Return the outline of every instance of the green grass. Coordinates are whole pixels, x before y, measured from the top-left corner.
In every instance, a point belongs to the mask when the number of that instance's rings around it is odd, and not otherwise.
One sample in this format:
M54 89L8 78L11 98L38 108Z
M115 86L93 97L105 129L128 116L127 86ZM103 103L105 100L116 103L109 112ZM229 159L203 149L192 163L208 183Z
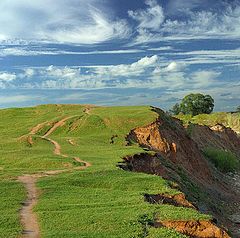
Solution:
M24 193L23 185L11 180L7 181L6 180L2 180L1 182L0 180L0 208L1 212L0 219L0 237L4 237L13 238L17 237L21 231L21 227L19 223L19 207L25 196L25 191Z
M150 227L149 232L148 238L156 238L154 237L163 238L187 238L188 236L181 234L172 229L162 228L151 228Z
M210 160L215 166L218 169L222 172L226 173L229 172L233 172L239 169L239 161L235 155L230 152L218 149L210 148L205 148L204 153L206 157L210 159Z
M28 133L33 126L43 122L53 123L68 116L75 116L66 122L64 126L57 129L50 137L58 142L62 147L62 153L67 154L71 157L77 156L86 161L90 162L93 166L83 171L75 171L41 179L36 184L41 190L39 201L34 210L38 216L41 229L42 237L82 237L95 238L109 237L114 238L121 237L141 237L144 229L138 219L146 214L152 218L156 213L167 219L198 219L202 218L209 219L209 217L201 214L192 209L180 208L167 205L153 205L144 201L144 193L166 193L174 194L180 192L169 187L169 183L160 177L141 173L126 172L117 167L117 163L122 161L124 156L144 151L136 145L126 146L125 136L135 127L146 125L155 120L158 115L147 106L131 107L98 107L91 110L90 115L83 112L84 107L79 105L47 105L30 108L0 110L0 176L1 190L5 191L0 206L8 208L2 210L0 228L0 237L17 237L21 230L18 210L26 197L26 192L21 184L15 181L17 176L28 173L34 173L47 170L63 169L67 165L72 167L77 166L71 158L63 158L53 154L53 145L37 136L33 136L34 142L33 147L24 141L18 141L19 137ZM148 237L186 237L176 232L168 229L156 229L149 227ZM47 124L38 134L42 135L50 128ZM112 135L117 135L112 145L110 143ZM74 140L75 146L71 145L68 141L70 139Z

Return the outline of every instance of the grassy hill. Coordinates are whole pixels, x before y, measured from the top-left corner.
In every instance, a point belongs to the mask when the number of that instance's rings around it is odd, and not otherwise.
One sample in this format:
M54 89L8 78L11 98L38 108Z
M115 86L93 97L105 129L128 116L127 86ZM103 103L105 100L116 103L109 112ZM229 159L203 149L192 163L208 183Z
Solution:
M193 209L164 204L150 204L144 200L144 194L158 194L166 193L171 195L178 194L178 190L171 188L170 183L159 176L121 170L117 165L124 156L144 152L137 144L126 146L126 136L130 130L153 122L159 116L147 106L131 107L99 107L79 105L47 105L29 108L21 108L0 110L0 207L1 211L0 220L0 237L19 237L23 229L20 222L19 210L22 206L22 202L26 200L27 194L24 185L17 180L18 176L26 174L39 174L47 171L62 170L67 171L57 175L44 177L37 180L37 186L39 190L39 196L37 204L34 209L40 225L41 237L90 237L100 238L107 237L116 238L148 237L152 238L157 237L187 237L169 228L155 228L149 225L157 216L169 220L192 220L196 219L209 220L210 216L200 213ZM59 156L53 153L53 144L41 137L45 134L59 121L63 118L67 118L64 123L51 133L48 137L58 142L61 146L62 153L68 156ZM83 170L74 170L80 164L72 159L76 156L92 164L92 166ZM41 124L32 134L31 129Z

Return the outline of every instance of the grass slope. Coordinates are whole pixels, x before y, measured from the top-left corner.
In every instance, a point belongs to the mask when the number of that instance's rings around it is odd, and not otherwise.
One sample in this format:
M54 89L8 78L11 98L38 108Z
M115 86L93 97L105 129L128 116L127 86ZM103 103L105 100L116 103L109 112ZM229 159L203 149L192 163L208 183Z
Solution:
M134 107L94 107L88 114L84 110L85 106L75 105L47 105L30 108L0 110L0 183L2 212L0 218L0 237L17 237L21 231L19 216L20 203L26 196L23 186L16 181L16 177L23 174L64 168L68 166L76 166L70 158L59 157L52 154L53 146L48 142L33 135L33 145L29 145L25 140L18 140L23 135L29 133L31 128L42 122L49 122L39 131L38 135L43 135L53 123L65 117L72 116L64 125L56 130L50 137L58 142L62 147L62 152L71 156L77 156L86 161L90 162L93 166L83 171L77 171L40 179L37 185L41 190L41 194L35 210L39 219L42 237L92 237L99 238L106 237L117 238L124 237L128 238L137 237L186 237L176 232L165 228L157 229L143 226L142 217L148 217L151 221L155 214L165 219L209 219L209 216L201 214L192 209L178 208L168 205L154 205L144 202L143 193L169 193L174 194L180 192L170 188L167 181L157 176L123 171L117 167L117 163L121 161L123 156L140 152L143 150L135 145L126 147L125 136L130 130L136 127L145 125L155 120L157 116L148 106ZM69 140L73 141L74 145L70 144Z

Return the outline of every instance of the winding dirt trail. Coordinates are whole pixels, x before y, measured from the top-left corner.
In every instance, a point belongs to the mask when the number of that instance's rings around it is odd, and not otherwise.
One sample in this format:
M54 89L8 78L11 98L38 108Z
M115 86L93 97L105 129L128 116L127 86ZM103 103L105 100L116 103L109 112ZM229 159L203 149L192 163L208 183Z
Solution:
M61 120L57 122L53 125L54 126L50 128L43 137L45 138L52 134L57 128L63 126L66 121L76 116L70 116L65 118L64 118Z
M83 164L82 166L74 167L74 168L58 170L46 171L39 173L28 175L19 176L18 179L19 182L23 183L27 191L27 200L24 202L20 212L21 223L23 227L22 238L40 238L40 231L39 226L36 215L33 211L33 207L37 204L39 193L37 188L36 183L39 178L51 176L66 172L70 172L76 170L83 170L91 166L91 164L85 161L84 161L77 157L71 158L75 161ZM54 124L52 128L48 130L44 136L39 137L48 141L54 145L53 154L63 157L71 157L61 153L61 148L60 144L56 141L47 137L52 134L57 128L63 126L66 121L75 116L70 116L72 117L67 117L61 120ZM43 127L45 123L41 123L31 129L30 135L34 135Z

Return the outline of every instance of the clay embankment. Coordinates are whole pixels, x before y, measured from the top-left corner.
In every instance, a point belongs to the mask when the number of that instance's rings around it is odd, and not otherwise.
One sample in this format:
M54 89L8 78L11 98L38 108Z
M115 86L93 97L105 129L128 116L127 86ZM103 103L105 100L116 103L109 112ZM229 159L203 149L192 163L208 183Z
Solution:
M165 227L174 229L183 234L187 235L192 238L230 238L230 236L222 229L221 229L214 224L210 221L170 221L164 220L166 221L156 220L154 226L156 227L160 227L164 226Z

